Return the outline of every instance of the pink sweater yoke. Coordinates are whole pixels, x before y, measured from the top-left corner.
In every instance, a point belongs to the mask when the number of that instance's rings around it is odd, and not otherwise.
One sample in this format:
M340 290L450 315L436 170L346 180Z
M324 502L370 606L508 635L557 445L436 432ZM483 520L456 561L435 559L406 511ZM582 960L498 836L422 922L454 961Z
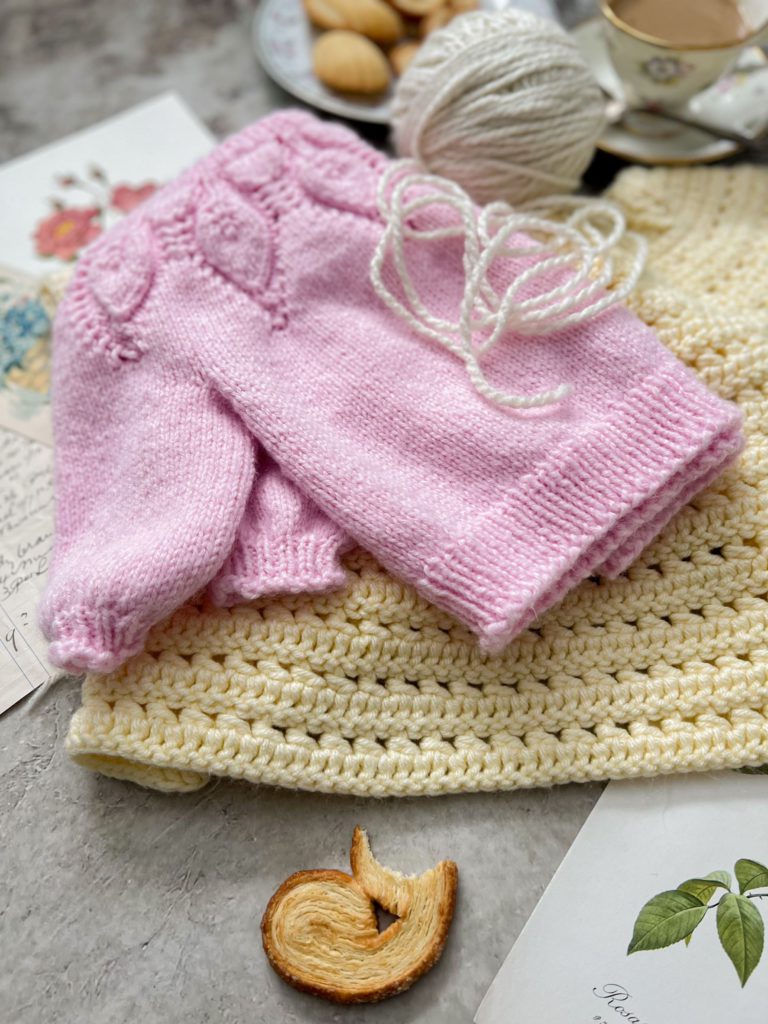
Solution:
M718 475L741 447L738 409L711 394L634 315L619 307L545 337L506 337L487 362L493 381L525 395L564 381L572 387L568 399L546 410L511 411L492 404L475 392L459 359L415 333L380 301L369 280L369 266L384 227L376 206L376 185L388 161L347 130L298 112L281 112L233 136L86 250L55 323L53 399L57 498L54 555L40 615L54 662L71 670L109 671L142 648L149 628L204 587L223 605L274 593L325 590L344 583L341 553L354 542L368 549L391 571L470 627L488 651L498 650L584 577L620 574L683 504ZM460 245L415 243L408 252L411 270L434 309L456 310L463 292Z

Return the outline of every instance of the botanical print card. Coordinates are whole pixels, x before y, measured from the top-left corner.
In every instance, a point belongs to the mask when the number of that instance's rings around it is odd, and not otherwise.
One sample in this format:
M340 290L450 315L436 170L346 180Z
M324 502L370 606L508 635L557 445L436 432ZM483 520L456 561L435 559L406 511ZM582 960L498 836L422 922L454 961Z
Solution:
M0 167L0 206L3 215L0 236L0 425L20 432L42 443L51 444L48 389L51 320L56 304L79 253L91 241L153 193L160 186L209 151L214 143L212 136L174 94L167 94Z
M727 772L707 775L685 775L610 783L584 826L492 984L475 1017L476 1024L694 1024L762 1024L768 1017L768 952L764 952L765 919L768 914L768 779L765 775Z

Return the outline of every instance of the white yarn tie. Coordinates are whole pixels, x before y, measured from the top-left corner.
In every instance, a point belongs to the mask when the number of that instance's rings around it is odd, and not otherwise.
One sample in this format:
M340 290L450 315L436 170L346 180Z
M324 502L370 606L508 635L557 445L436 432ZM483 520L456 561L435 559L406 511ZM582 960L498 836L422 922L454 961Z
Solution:
M628 296L643 270L647 248L644 239L627 232L623 215L616 205L606 200L569 196L556 196L532 200L517 209L498 201L479 209L466 192L454 182L425 172L414 160L395 161L380 178L377 200L385 228L369 267L372 284L381 300L417 333L439 343L463 360L475 389L488 400L508 408L521 409L549 406L561 401L570 391L568 384L559 384L533 395L515 395L496 388L486 379L480 360L491 351L507 330L522 335L543 335L592 319ZM408 240L422 243L454 237L463 238L464 289L457 320L443 319L429 310L417 292L407 266L404 246ZM524 259L527 265L499 293L492 284L491 270L498 259ZM415 227L415 215L426 207L447 207L459 215L455 222L432 228ZM611 252L625 234L635 245L630 267L618 282ZM384 282L383 267L389 255L406 301L399 299Z

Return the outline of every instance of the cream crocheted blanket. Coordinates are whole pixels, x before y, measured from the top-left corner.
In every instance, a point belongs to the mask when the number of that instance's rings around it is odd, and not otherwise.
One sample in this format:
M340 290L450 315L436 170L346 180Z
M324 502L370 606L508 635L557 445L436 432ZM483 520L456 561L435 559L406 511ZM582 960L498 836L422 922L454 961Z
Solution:
M362 551L351 554L347 589L325 596L270 599L224 612L204 605L184 607L152 632L146 652L110 675L88 677L66 743L75 760L104 773L165 790L195 790L215 775L304 789L379 796L486 790L752 765L768 761L768 171L743 167L726 169L627 170L612 191L634 229L646 235L650 246L649 269L631 304L672 350L722 396L738 401L744 413L748 443L739 464L682 511L625 575L613 581L588 580L498 656L483 656L466 630L385 573Z

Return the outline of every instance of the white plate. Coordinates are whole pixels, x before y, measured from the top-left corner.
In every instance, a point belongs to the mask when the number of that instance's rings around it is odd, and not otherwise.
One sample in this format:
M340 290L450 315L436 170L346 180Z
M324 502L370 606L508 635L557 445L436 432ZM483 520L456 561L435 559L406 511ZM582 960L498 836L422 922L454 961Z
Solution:
M718 161L736 153L741 148L733 141L717 139L706 133L647 115L629 115L621 124L608 127L598 143L598 148L628 160L649 164L688 164ZM735 71L689 101L680 111L701 120L754 136L768 123L768 61L760 49L753 47L744 52ZM602 20L596 17L574 28L572 34L581 52L602 86L613 95L622 96L621 83L609 59L602 29Z
M392 89L368 101L356 97L352 99L328 89L316 77L312 69L311 49L318 32L311 27L300 0L262 0L253 21L253 41L258 59L269 75L284 89L299 99L315 107L348 119L383 124L389 123ZM502 10L512 6L512 0L480 0L479 7L486 10Z

